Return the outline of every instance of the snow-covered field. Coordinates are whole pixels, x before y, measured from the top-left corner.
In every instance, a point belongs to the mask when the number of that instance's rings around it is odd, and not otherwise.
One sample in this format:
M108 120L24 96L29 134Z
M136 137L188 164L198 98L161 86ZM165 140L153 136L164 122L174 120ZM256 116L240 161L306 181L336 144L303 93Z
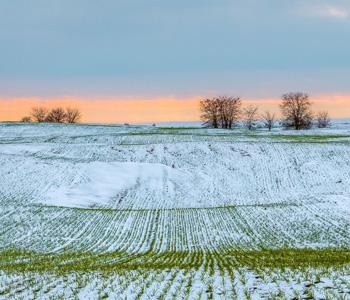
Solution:
M117 126L109 125L69 125L0 123L0 299L70 298L75 299L160 299L307 298L350 298L350 123L345 122L334 123L333 128L298 132L275 129L270 133L262 129L251 132L240 130L214 130L191 127Z

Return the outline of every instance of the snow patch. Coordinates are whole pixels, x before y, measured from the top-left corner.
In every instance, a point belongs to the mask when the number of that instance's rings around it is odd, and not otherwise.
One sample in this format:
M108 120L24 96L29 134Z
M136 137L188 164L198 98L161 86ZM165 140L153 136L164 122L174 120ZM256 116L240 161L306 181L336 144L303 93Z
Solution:
M48 192L45 203L51 205L74 207L113 207L117 206L119 201L122 201L120 194L129 192L127 191L141 186L156 193L163 191L164 181L166 181L167 189L167 194L171 197L174 193L176 182L183 185L186 180L186 174L180 171L164 165L156 163L115 162L108 163L102 162L93 162L84 164L83 163L76 165L79 169L80 176L77 176L79 182L72 182L70 186L52 187Z
M342 212L346 212L346 213L350 214L350 197L345 195L336 195L332 197L331 198L332 202L334 202L339 210Z

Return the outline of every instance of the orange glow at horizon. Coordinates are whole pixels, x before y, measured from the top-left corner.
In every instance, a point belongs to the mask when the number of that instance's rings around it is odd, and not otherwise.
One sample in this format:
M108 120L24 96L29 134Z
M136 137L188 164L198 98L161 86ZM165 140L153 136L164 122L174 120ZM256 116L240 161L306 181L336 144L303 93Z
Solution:
M51 98L0 98L0 121L18 121L24 116L29 115L32 107L39 106L43 106L50 109L57 106L68 107L75 107L80 109L83 116L81 122L100 123L141 123L145 122L190 121L198 121L200 117L199 106L199 102L202 97L197 96L188 98L162 97L152 99L142 98L129 99L121 98L85 98L73 97ZM313 107L315 112L324 110L328 111L332 118L350 117L350 95L322 95L317 97L312 97ZM279 107L280 99L242 99L245 105L251 104L259 106L261 112L268 110L273 111L278 113Z

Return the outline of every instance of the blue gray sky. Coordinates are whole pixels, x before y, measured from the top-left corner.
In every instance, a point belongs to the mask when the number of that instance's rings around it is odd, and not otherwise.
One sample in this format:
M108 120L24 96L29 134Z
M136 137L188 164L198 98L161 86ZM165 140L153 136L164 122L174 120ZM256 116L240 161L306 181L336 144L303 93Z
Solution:
M316 94L333 93L350 93L350 0L323 1L319 0L236 0L170 1L162 0L134 1L102 0L98 1L66 0L0 0L0 97L19 97L100 96L135 96L146 97L165 96L184 97L214 93L238 94L244 97L276 97L285 91L301 90Z

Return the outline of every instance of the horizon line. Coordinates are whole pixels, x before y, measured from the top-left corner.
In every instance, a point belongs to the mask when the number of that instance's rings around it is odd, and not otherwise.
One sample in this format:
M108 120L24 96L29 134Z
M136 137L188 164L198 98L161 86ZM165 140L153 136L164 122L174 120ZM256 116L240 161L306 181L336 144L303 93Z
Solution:
M23 117L29 115L32 107L38 106L42 106L50 109L57 106L78 108L82 113L81 123L105 123L110 124L133 123L178 122L193 122L200 121L199 101L206 96L178 97L158 97L148 98L137 97L133 98L121 97L78 97L67 96L63 97L30 97L0 98L0 121L18 121ZM315 112L325 110L329 112L331 118L346 118L350 117L350 94L324 94L310 97ZM279 115L279 106L281 98L242 98L243 106L248 105L255 105L259 107L260 113L268 110Z

